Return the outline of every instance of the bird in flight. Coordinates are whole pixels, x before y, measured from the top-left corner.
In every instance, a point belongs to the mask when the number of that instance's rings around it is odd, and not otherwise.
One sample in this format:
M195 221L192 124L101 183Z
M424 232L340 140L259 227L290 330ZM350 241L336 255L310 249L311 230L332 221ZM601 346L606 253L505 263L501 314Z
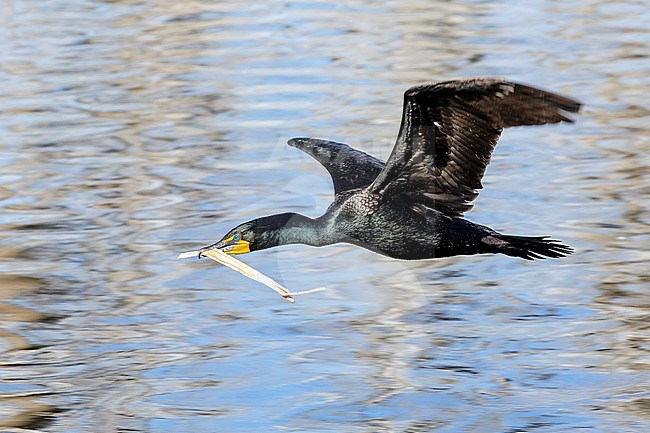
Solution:
M503 234L464 218L482 187L481 180L503 129L507 127L565 122L572 122L567 113L579 112L581 104L575 100L522 84L491 78L477 78L416 85L405 91L401 127L392 153L385 162L342 143L310 138L292 138L288 143L312 156L326 168L333 180L335 196L333 202L322 216L314 218L291 212L262 217L241 224L229 231L220 241L203 248L201 253L214 248L229 254L241 254L288 244L323 246L338 243L350 243L396 259L415 260L488 253L498 253L530 260L551 257L563 257L573 252L572 248L546 236L519 236Z

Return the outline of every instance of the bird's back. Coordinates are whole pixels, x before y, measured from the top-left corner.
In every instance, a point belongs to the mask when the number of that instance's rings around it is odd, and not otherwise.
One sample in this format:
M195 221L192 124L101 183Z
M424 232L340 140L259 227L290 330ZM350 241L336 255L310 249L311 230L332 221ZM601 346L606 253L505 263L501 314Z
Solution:
M375 195L364 189L358 189L338 194L334 202L322 218L329 234L335 242L351 243L393 258L408 260L424 259L449 256L459 249L453 246L458 242L463 245L488 233L489 229L461 218L453 218L433 209L416 209L406 202L381 200Z

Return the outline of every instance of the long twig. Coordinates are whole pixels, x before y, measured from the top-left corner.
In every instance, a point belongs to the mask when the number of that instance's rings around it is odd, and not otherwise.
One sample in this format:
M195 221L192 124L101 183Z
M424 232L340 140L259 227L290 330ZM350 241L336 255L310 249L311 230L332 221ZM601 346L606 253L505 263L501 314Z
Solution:
M301 295L326 289L322 287L314 289L293 293L278 283L274 280L232 256L215 249L204 251L200 255L208 257L244 275L265 285L280 294L283 298L292 303L296 303L292 295ZM199 251L190 251L179 254L178 259L193 257L198 257Z

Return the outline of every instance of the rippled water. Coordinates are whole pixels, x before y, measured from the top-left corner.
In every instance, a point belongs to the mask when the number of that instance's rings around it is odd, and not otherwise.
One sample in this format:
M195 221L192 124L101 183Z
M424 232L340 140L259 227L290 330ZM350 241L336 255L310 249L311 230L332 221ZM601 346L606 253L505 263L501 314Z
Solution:
M499 2L475 1L272 1L259 4L233 1L112 0L3 1L0 5L0 413L2 431L93 432L565 432L570 431L637 432L650 430L648 264L650 259L648 62L650 13L645 2L600 0ZM289 137L310 135L344 141L386 158L397 131L403 90L418 82L476 75L502 75L580 98L587 106L576 124L507 131L488 171L484 189L468 218L510 233L555 236L577 248L571 258L530 263L506 257L462 257L420 262L399 262L345 244L319 249L296 245L243 256L244 260L296 290L325 285L328 291L306 295L293 307L266 288L210 261L176 261L178 252L211 243L236 224L256 216L291 210L314 216L324 211L332 196L329 176L315 161L284 144Z

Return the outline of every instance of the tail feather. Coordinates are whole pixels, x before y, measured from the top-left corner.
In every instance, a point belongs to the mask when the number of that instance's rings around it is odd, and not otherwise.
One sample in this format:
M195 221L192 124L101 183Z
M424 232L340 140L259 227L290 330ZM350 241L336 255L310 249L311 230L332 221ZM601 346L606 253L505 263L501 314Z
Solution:
M528 260L565 257L575 250L555 239L551 239L547 236L535 237L516 236L497 234L499 235L488 236L482 239L483 242L491 247L493 252L500 253L515 257L520 257Z

